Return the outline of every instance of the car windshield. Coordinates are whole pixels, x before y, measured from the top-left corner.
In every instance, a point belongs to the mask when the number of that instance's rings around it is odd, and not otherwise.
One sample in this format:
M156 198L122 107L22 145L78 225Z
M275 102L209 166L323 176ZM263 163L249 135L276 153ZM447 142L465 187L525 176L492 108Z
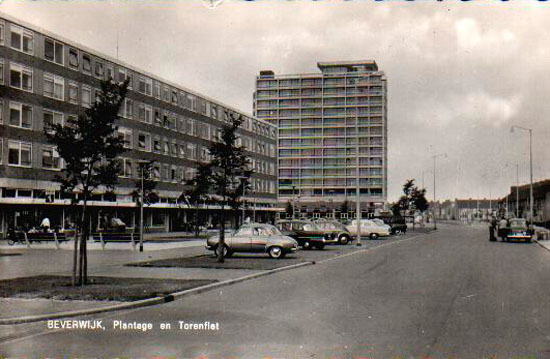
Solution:
M510 222L510 227L527 227L525 219L512 219Z

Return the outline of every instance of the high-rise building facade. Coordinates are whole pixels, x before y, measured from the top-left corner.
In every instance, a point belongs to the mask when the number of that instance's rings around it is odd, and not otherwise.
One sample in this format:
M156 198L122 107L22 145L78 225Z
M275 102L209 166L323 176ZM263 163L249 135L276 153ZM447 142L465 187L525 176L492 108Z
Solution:
M277 210L276 187L276 126L265 121L253 118L221 103L54 34L2 14L0 18L0 233L10 226L31 226L44 217L49 217L52 226L66 227L75 220L70 198L65 198L53 178L63 169L63 161L53 146L47 143L43 130L47 123L63 123L91 106L100 88L100 81L111 78L117 81L129 80L129 90L117 121L119 135L127 141L127 151L120 158L121 164L120 183L114 194L99 190L94 195L90 204L95 211L107 212L121 219L129 226L136 225L136 204L131 194L140 175L137 161L154 160L152 172L161 201L146 208L145 224L149 230L180 230L185 228L188 207L176 201L183 189L183 182L193 176L198 163L209 160L208 144L216 140L221 126L227 123L229 113L239 113L245 120L239 131L239 140L252 162L252 187L245 195L250 217L253 209L258 219L273 218ZM217 205L205 203L202 207L210 218L220 209Z
M374 61L340 61L317 63L320 73L306 74L278 75L271 71L262 71L256 78L256 90L254 96L254 116L278 125L278 194L280 203L290 202L302 213L312 217L337 216L343 202L348 200L350 212L342 214L342 218L354 211L358 190L362 213L366 215L384 204L387 198L387 79Z

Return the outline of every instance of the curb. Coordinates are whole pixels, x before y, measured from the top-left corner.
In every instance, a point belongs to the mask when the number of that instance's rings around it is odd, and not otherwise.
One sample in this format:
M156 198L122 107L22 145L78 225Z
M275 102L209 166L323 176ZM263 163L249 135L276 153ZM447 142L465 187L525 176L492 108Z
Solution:
M0 319L0 325L8 325L29 323L69 317L82 316L86 315L144 307L171 302L189 295L197 294L241 282L261 277L283 271L306 266L315 264L315 261L308 261L260 272L237 278L193 288L186 290L169 294L162 297L151 298L138 301L105 307L48 314Z
M546 247L546 246L540 243L538 239L533 239L533 241L539 245L539 246L548 251L550 251L550 248Z

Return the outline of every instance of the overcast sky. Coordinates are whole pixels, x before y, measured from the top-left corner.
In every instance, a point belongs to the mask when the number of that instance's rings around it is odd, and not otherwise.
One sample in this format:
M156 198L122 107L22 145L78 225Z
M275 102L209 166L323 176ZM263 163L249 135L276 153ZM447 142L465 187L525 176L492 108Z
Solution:
M421 186L423 174L429 198L433 198L433 155L446 153L447 157L437 157L437 199L503 196L516 181L515 164L520 164L520 184L529 182L529 139L527 131L509 132L512 124L533 128L534 180L550 178L550 27L550 10L545 3L534 1L527 2L473 1L469 2L325 1L301 1L263 0L252 2L225 0L212 9L205 0L155 1L48 1L0 0L0 11L34 24L114 57L118 36L120 60L252 114L252 98L255 77L261 69L272 69L278 74L316 72L317 61L374 59L388 78L389 174L389 199L394 200L400 195L402 183L408 178L415 178Z

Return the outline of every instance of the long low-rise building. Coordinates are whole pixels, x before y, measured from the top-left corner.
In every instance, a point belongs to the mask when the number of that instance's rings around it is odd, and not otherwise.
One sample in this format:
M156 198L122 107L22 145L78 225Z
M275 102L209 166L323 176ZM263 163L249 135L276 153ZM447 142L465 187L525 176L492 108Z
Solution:
M129 92L121 109L118 124L118 132L127 142L127 151L120 158L123 170L120 174L120 183L114 194L99 190L94 195L91 204L97 213L94 219L105 214L118 217L130 226L135 225L137 218L136 204L130 193L135 189L135 182L139 177L138 160L155 160L152 172L161 201L146 210L145 225L151 230L171 231L186 229L188 207L176 201L183 189L183 182L193 176L198 163L209 161L208 147L228 118L229 113L239 113L245 118L239 133L240 141L253 163L252 190L245 194L250 213L264 220L273 219L277 210L276 178L276 126L249 116L221 103L42 29L1 14L0 19L0 230L4 233L9 226L34 226L44 217L48 217L53 226L67 227L76 220L70 198L64 198L54 177L62 171L63 161L53 146L47 143L43 130L46 123L62 123L81 113L94 102L100 87L100 81L111 78L117 81L129 80ZM200 207L208 210L208 222L215 224L218 205L205 205Z

